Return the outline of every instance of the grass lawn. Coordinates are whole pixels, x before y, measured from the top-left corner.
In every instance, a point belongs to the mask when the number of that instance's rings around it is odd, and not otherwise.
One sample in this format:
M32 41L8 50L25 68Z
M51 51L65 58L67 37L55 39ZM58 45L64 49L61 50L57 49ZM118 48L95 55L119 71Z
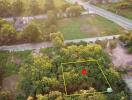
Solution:
M58 31L62 32L64 36L65 40L76 39L86 38L91 37L101 36L112 35L119 34L124 30L121 27L113 22L106 19L97 15L84 15L86 16L82 16L77 18L67 18L59 20L58 24L59 26L59 27Z
M29 56L31 53L31 51L18 52L14 52L10 53L5 51L0 51L0 67L3 67L4 69L4 77L6 77L12 75L18 74L20 68L22 63L29 60L27 59L31 56Z
M120 2L115 3L101 4L97 4L97 6L98 6L105 9L110 11L114 13L116 13L127 18L132 19L132 6L132 2L128 1L122 1ZM122 7L120 6L124 4L128 4L127 5L131 6L131 9L130 7L128 8L122 8L122 9L118 7ZM126 7L127 7L127 6L126 5Z

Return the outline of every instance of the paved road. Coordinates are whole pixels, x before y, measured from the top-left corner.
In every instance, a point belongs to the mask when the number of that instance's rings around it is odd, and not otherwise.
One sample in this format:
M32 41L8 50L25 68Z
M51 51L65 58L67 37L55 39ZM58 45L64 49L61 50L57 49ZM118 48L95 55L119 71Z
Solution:
M47 17L48 16L44 14L44 15L33 16L23 17L17 17L18 19L29 20L29 21L35 19L46 19ZM12 22L13 21L13 17L8 17L10 18L2 18L5 20L9 22Z
M43 14L43 15L34 16L20 17L16 17L19 19L26 20L30 21L34 19L47 19L48 18L47 14ZM13 17L8 17L10 18L2 18L5 20L9 22L12 22L13 21ZM83 11L81 15L87 15L88 13L86 10L84 13ZM67 15L65 14L62 15L65 17L67 17ZM60 16L60 14L56 15L59 16ZM92 13L91 11L90 13Z
M9 51L11 52L12 51L17 51L32 50L39 50L41 48L45 48L54 46L51 44L53 43L44 42L43 43L39 43L33 44L30 43L17 45L5 46L0 46L0 50L2 51L6 51L4 50ZM80 39L70 40L66 40L65 43L70 43L71 42L78 43L82 41L89 42L95 42L97 40L112 39L113 39L113 37L117 38L120 36L118 35L113 35L111 36L106 36L102 37L90 38Z
M95 6L86 2L82 2L81 0L75 0L77 1L79 5L81 5L88 11L92 11L92 12L97 14L110 20L116 23L122 27L127 30L132 30L132 20L128 19L113 13L103 9Z

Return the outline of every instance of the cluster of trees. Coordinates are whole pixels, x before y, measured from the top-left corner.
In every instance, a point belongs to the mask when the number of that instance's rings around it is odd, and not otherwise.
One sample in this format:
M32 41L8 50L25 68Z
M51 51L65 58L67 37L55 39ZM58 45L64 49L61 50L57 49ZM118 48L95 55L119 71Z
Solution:
M71 17L80 15L82 10L84 9L80 6L76 4L72 4L74 5L66 3L65 3L60 6L61 7L56 7L54 3L54 0L45 0L44 8L40 8L40 6L38 2L39 1L32 1L30 8L31 14L35 15L43 13L47 13L48 11L52 11L57 12L55 13L62 17L62 15L63 17L65 12L69 18L70 17Z
M132 9L132 5L131 1L127 0L123 0L125 1L121 1L116 4L116 8L119 9Z
M15 43L17 40L18 35L14 27L10 24L3 20L0 20L0 45L11 44Z
M99 97L100 99L101 100L106 100L106 96L104 94L98 93L99 94L85 95L77 96L69 97L65 97L61 92L57 91L52 91L47 95L37 95L37 100L88 100L86 99L91 100L98 100ZM96 92L97 91L93 88L88 89L90 90L80 90L79 93L82 94L85 92L86 93ZM29 96L28 99L29 100L33 100L33 97Z
M26 15L24 14L28 13L28 15L35 15L47 13L48 11L53 10L57 12L57 13L62 12L60 13L64 12L63 13L67 10L65 9L69 9L71 14L74 10L76 14L77 12L76 16L77 15L80 13L80 8L81 7L77 6L72 5L74 6L70 8L71 4L65 3L60 6L61 7L56 7L54 3L54 0L45 0L45 4L44 2L43 7L41 6L42 4L40 6L40 2L37 0L30 0L30 2L28 6L29 7L25 7L28 5L24 3L23 0L16 0L12 2L11 2L7 0L1 0L0 3L0 17L12 17L10 16L17 17L22 15Z
M39 27L34 23L30 23L22 32L17 32L15 28L10 24L3 20L0 20L0 45L9 45L18 43L31 42L38 42L43 41L43 37L42 32L41 32Z
M28 5L29 7L27 8L25 2L24 4L23 0L16 0L12 2L11 2L7 0L1 0L0 3L0 17L9 17L13 16L15 17L20 16L26 12L26 10L28 10L27 12L30 12L31 15L35 15L44 13L49 10L53 10L55 9L54 0L45 0L44 8L41 8L41 7L38 0L30 0L30 4L29 2L30 5Z
M15 28L10 24L9 25L6 21L0 20L0 45L6 45L20 43L34 42L49 41L51 37L50 38L50 33L58 32L57 31L58 27L57 22L58 14L59 16L60 17L64 17L65 13L67 17L71 17L78 16L81 14L82 8L79 6L75 4L76 5L71 5L66 3L61 6L59 7L61 8L56 9L54 4L54 0L45 0L45 7L48 18L41 24L43 25L39 25L33 22L34 23L29 23L24 29L22 32L17 32ZM0 17L7 17L12 15L8 14L8 12L14 12L12 13L13 15L11 16L16 16L14 17L20 16L24 13L25 9L24 8L24 4L22 0L17 0L12 3L11 3L6 0L2 1L0 1ZM42 13L39 3L35 0L31 0L30 11L33 15L36 15L40 13L40 12ZM8 9L9 7L9 11L5 11ZM43 28L42 30L40 29ZM44 28L44 32L43 30ZM5 15L6 14L8 15Z
M125 85L124 84L118 72L117 72L113 69L109 67L111 63L110 59L100 46L95 44L83 45L72 45L68 46L63 44L63 39L60 33L55 33L51 35L52 41L55 42L55 47L51 48L52 49L47 51L50 53L44 53L44 55L32 56L31 57L28 62L24 62L20 70L20 78L19 87L23 93L21 94L25 94L25 98L28 98L28 100L32 100L35 98L39 100L49 100L47 99L54 100L72 100L78 98L80 99L78 100L83 100L87 98L93 99L108 100L121 100L121 98L124 98L124 100L128 100L127 95L124 91L122 92L120 91L124 90ZM101 67L108 79L112 87L114 92L111 94L101 94L85 95L77 97L77 96L70 98L65 97L64 92L65 94L63 79L61 66L61 62L74 62L80 60L87 60L89 59L94 59L98 60ZM85 64L81 64L79 65L73 64L66 67L64 66L65 75L67 84L67 88L68 94L77 93L84 93L94 91L99 91L107 89L107 85L105 84L105 80L103 76L98 68L93 70L92 69L98 66L95 64L85 63ZM79 74L81 67L79 67L84 65L86 64L88 66L92 66L87 69L91 71L92 76L86 75L86 79ZM78 91L82 89L86 89L81 91ZM77 76L79 76L79 81L77 77ZM60 42L62 42L61 44L60 46ZM114 99L117 98L118 96L118 99ZM92 88L89 87L94 87Z
M128 53L132 53L132 36L131 32L127 34L122 34L119 39L120 39L120 41L124 44L122 45L128 49Z
M22 0L17 0L12 3L7 0L1 0L0 3L0 17L4 17L15 16L20 16L24 11L24 2L23 4Z
M66 9L67 16L70 17L80 16L80 15L82 11L82 10L81 6L75 5L71 6Z
M29 23L23 30L23 31L20 32L16 31L16 29L12 26L14 25L10 24L4 20L0 19L0 45L8 45L20 43L34 43L44 41L49 41L50 39L50 33L56 32L57 30L57 18L54 16L56 16L54 12L55 11L49 11L48 14L48 20L44 21L43 25L39 26L39 24L37 24L34 22ZM42 30L40 29L43 28ZM42 31L43 30L45 31Z
M37 25L38 24L32 23L30 23L23 31L21 35L21 38L23 42L41 42L43 39L43 35L40 29Z

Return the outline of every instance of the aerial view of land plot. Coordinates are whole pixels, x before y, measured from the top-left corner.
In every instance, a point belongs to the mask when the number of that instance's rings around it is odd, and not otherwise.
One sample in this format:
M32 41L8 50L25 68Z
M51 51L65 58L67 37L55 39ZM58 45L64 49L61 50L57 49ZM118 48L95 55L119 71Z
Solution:
M0 100L132 100L132 23L131 16L132 0L0 0Z

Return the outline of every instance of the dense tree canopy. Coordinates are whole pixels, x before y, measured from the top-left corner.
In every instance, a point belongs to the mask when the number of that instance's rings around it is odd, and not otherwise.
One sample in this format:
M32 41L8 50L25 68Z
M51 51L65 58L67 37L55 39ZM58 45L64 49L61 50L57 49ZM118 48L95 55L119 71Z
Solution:
M38 1L36 0L31 0L30 2L30 6L29 9L30 7L30 12L32 15L36 15L41 13L42 11L42 9L41 9Z
M51 33L50 36L51 40L55 47L59 48L64 46L64 39L62 33L58 32L59 33Z
M120 40L123 44L122 45L128 49L128 53L132 53L132 36L131 32L127 34L122 34L119 39L120 39Z
M100 66L104 72L113 88L114 86L114 93L111 93L116 96L110 98L114 98L117 96L115 95L122 96L126 98L127 98L127 95L120 94L120 90L124 90L124 86L122 82L122 80L120 80L120 76L118 72L111 68L109 68L110 64L111 63L109 58L107 55L99 45L91 44L89 45L85 45L85 46L81 45L77 46L78 45L65 46L59 47L59 49L54 48L54 49L52 47L51 51L48 50L48 54L43 52L44 55L34 57L24 64L23 65L20 70L21 80L19 84L20 88L21 88L28 98L34 98L35 96L40 100L47 99L64 100L71 100L77 98L79 98L79 100L84 100L84 98L88 98L98 100L98 98L101 98L101 100L109 100L109 95L105 94L89 95L79 96L74 96L73 98L69 98L65 97L64 93L65 93L64 89L63 76L61 64L63 62L73 62L91 59L95 59L99 61ZM108 85L103 75L98 67L97 63L87 62L86 63L82 63L72 64L67 66L63 64L63 69L66 83L67 89L68 94L80 93L84 92L95 91L106 91L108 87ZM83 75L79 71L85 66L86 70L90 73L85 76L81 76ZM52 33L51 36L52 39L55 39L57 36L59 40L63 37L57 33ZM94 89L90 88L93 87Z
M13 2L12 5L12 10L13 16L21 16L23 13L25 9L24 4L22 0L17 0Z
M22 37L24 41L29 42L39 42L43 40L43 36L41 31L39 27L34 23L30 23L23 31Z
M45 0L44 8L46 11L50 10L54 10L55 8L54 0Z
M6 0L0 0L0 17L9 17L11 15L10 8L11 10L11 6L10 2L9 2Z
M15 29L16 28L12 28L14 27L9 24L4 24L1 26L0 33L0 45L8 44L12 44L16 42L17 40L17 33Z
M41 94L49 92L50 90L55 88L59 83L54 76L53 72L51 75L51 70L53 66L51 65L51 61L48 57L44 56L39 56L37 57L33 57L33 59L31 59L30 64L23 65L23 66L20 71L21 78L20 87L24 92L27 95L35 96L37 94ZM26 75L27 77L24 76Z
M68 7L66 10L68 16L71 17L79 16L80 15L82 10L81 6L75 5Z

